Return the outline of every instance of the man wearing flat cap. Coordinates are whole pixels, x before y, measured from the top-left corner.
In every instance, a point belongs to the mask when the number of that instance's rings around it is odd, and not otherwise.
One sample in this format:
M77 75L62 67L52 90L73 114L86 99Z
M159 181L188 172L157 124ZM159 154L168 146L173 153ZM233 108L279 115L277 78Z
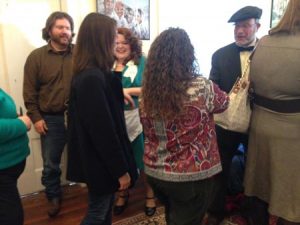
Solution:
M238 77L241 75L247 63L247 60L257 42L256 33L260 26L259 20L263 11L260 8L252 6L247 6L242 8L232 15L228 22L230 23L234 23L234 34L235 42L221 48L214 53L212 57L212 66L209 78L217 84L218 84L221 89L229 93ZM247 148L248 142L248 135L224 129L217 125L216 124L217 139L222 163L223 171L218 176L218 184L216 196L208 212L209 216L206 225L219 225L224 218L225 214L225 198L227 193L227 189L232 159L238 152L238 148L240 144L243 144L244 148Z

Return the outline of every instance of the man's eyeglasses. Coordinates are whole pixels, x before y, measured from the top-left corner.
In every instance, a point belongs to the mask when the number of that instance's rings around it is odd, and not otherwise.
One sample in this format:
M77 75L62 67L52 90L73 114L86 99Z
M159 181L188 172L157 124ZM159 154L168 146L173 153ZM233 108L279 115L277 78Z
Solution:
M257 24L255 23L251 24L245 23L247 24L234 24L236 30L237 29L241 29L239 28L245 29L249 29L253 27L253 26Z

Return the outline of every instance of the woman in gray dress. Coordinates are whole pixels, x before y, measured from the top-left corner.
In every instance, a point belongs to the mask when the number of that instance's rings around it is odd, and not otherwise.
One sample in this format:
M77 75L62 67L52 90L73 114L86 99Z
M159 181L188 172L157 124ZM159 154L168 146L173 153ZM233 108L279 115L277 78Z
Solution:
M278 224L285 225L300 224L300 177L299 173L300 165L300 67L300 0L290 0L285 13L277 26L270 30L268 35L264 37L260 40L252 61L250 76L254 91L254 102L249 141L248 152L245 176L245 195L256 197L260 204L261 211L265 211L266 218L264 223L258 223L261 225L268 224L268 212L279 217Z

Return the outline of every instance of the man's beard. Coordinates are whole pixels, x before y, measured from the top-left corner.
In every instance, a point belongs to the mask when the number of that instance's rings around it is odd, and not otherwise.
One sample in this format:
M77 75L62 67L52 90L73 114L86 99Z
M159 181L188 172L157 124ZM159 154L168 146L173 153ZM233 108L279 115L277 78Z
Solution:
M72 37L68 37L68 35L51 35L51 39L49 39L53 42L54 42L59 45L67 47L65 46L67 46L71 43L72 39Z

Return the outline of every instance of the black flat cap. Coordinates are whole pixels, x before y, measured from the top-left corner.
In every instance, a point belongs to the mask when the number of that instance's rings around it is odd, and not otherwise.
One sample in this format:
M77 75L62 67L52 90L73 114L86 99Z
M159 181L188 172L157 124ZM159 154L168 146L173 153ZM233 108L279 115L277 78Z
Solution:
M260 18L262 14L262 9L259 8L254 6L248 6L241 8L241 9L234 13L228 21L229 23L232 22L237 22L249 19L251 18L260 19Z

